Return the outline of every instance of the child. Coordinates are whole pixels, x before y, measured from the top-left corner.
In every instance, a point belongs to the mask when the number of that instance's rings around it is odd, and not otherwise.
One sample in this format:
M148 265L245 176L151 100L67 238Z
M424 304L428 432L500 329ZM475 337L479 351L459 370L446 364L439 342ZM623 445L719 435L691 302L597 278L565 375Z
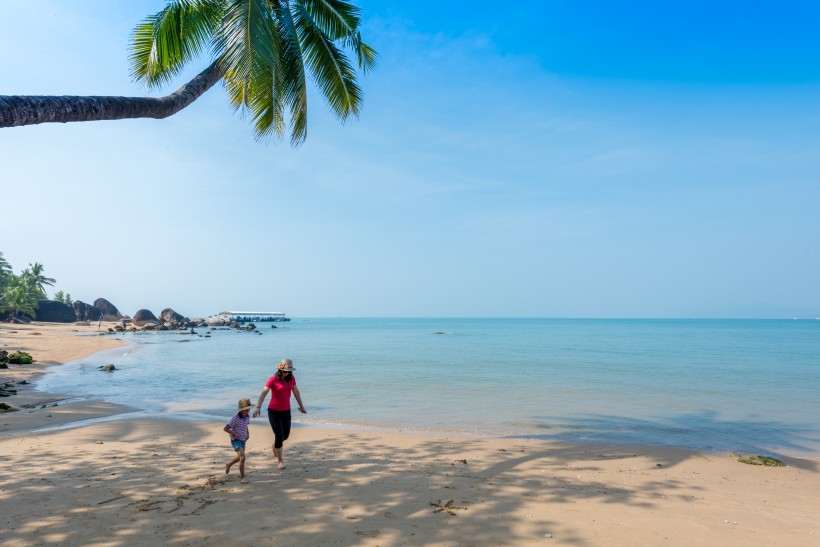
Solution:
M253 406L248 398L243 398L238 403L238 412L228 423L224 429L230 436L233 449L237 452L237 457L226 464L225 474L229 474L231 468L234 464L239 463L240 478L240 482L244 484L248 483L245 474L245 450L246 442L249 437L248 425L250 420L249 411Z

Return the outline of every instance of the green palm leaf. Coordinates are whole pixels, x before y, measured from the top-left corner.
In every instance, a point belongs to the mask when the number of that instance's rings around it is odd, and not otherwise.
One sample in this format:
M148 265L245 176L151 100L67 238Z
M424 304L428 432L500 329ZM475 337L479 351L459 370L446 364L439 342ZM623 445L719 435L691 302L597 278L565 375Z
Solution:
M212 45L215 32L220 20L223 4L222 0L171 0L163 10L147 18L135 28L132 36L130 61L132 76L153 89L167 83L174 77L179 74L186 64Z
M350 114L358 115L362 98L361 91L356 81L355 71L343 53L334 43L310 17L305 8L297 2L294 6L295 23L298 30L302 49L306 62L314 77L316 84L340 120L345 121Z

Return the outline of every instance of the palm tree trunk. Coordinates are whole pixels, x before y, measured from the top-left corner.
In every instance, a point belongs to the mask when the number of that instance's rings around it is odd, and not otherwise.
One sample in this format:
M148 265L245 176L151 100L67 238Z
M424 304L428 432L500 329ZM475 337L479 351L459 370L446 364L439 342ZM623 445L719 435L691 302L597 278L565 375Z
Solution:
M30 125L45 123L55 123L142 118L153 118L160 119L168 117L187 107L220 80L222 73L215 62L206 69L175 92L167 96L159 98L98 96L0 96L0 128Z

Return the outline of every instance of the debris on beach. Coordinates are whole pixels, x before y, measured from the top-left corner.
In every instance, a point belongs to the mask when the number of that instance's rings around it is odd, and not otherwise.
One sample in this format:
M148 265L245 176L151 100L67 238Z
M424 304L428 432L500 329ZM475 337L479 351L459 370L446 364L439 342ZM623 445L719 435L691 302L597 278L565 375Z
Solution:
M430 505L438 508L433 511L434 513L445 512L451 515L456 516L455 510L466 510L466 507L461 507L453 505L455 500L451 499L449 500L442 505L440 498L437 502L430 501Z

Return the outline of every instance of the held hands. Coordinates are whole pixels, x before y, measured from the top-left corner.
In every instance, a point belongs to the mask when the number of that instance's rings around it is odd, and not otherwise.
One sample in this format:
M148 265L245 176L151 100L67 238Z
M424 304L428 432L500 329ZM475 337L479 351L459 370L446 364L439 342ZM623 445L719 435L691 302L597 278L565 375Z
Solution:
M257 407L254 411L252 415L253 418L259 417L261 412L259 407Z

